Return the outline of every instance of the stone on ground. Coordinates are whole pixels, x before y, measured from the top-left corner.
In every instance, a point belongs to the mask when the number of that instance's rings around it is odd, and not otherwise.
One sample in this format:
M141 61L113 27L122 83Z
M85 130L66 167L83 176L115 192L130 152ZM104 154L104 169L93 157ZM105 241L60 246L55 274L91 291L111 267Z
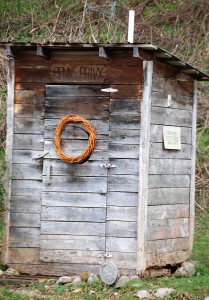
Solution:
M4 273L4 274L12 276L19 276L20 275L19 271L13 268L8 268Z
M71 283L72 281L72 277L70 276L64 276L60 277L56 283L56 284L61 285L68 283Z
M195 272L196 272L195 269L194 263L193 265L191 262L184 262L179 269L178 268L174 274L175 277L190 277L194 276Z
M87 283L92 283L98 281L99 279L97 275L93 273L90 273L88 278Z
M130 280L131 279L127 276L121 276L116 282L114 286L116 288L120 288L126 285Z
M163 298L170 295L170 294L174 292L174 289L172 288L160 288L155 292L154 296L155 294L155 297L159 298Z
M144 290L140 290L134 295L140 299L148 299L152 296L151 295L148 291Z
M81 276L73 276L72 280L71 284L72 282L72 285L78 285L82 283L82 281L80 277Z

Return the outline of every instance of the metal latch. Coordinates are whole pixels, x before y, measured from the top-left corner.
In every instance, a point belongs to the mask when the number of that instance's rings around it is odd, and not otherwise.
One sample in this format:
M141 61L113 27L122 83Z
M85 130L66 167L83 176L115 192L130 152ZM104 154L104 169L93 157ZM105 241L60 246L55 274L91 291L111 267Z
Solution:
M99 166L105 168L109 169L111 168L115 168L117 166L107 163L109 164L103 164Z
M42 158L49 153L48 151L44 151L44 152L39 153L36 155L31 158L33 159L38 159Z

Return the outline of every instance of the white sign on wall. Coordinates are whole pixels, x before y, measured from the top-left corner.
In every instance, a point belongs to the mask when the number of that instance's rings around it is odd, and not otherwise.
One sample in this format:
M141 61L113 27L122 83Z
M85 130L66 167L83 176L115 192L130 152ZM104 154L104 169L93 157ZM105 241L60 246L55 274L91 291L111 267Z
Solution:
M166 149L181 150L181 129L180 127L168 126L163 126L163 132L164 148Z

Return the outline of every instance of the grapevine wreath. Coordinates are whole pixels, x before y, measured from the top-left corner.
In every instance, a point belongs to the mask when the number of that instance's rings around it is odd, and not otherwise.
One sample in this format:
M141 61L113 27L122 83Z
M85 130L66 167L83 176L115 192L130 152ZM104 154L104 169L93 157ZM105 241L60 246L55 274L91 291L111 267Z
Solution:
M79 116L71 114L69 114L61 119L55 131L54 140L53 138L55 149L60 158L65 161L69 163L83 163L88 160L96 144L96 132L93 126L85 119ZM77 156L73 156L67 155L62 151L61 145L61 141L60 136L64 125L69 122L80 123L84 126L89 135L88 143L87 147L83 153Z

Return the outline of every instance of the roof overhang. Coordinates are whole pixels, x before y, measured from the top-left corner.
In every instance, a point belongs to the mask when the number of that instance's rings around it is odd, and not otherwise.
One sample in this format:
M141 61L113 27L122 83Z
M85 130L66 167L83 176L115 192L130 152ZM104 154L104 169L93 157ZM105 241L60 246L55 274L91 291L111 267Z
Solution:
M144 60L153 60L169 64L178 68L184 73L189 75L193 78L200 81L209 81L209 75L203 72L169 52L164 49L150 43L114 43L110 44L102 43L52 43L36 43L30 42L26 43L18 42L1 42L0 47L6 48L8 56L15 58L15 52L26 49L36 50L37 55L43 56L47 59L51 58L50 57L50 50L98 50L101 57L108 59L108 51L119 50L133 50L133 56L138 57Z

